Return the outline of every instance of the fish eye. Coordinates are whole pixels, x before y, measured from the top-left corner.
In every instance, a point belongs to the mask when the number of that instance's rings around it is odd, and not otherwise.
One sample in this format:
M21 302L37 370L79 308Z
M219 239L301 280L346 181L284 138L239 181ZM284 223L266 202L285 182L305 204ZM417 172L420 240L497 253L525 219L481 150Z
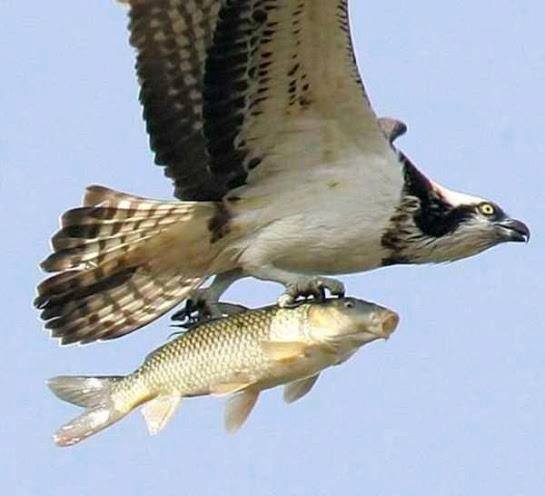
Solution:
M478 208L479 212L483 215L489 217L495 215L496 211L496 209L492 204L488 203L483 203L478 206Z
M344 304L345 308L354 308L354 306L355 306L353 301L346 301Z

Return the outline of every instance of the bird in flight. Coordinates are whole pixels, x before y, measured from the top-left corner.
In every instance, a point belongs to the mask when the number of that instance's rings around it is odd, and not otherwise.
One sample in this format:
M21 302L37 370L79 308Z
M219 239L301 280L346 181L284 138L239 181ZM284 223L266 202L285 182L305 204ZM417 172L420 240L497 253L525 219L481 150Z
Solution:
M525 224L511 218L494 202L449 190L427 177L393 143L406 127L396 120L376 118L359 75L351 39L347 0L128 0L130 40L137 53L136 67L141 87L140 98L155 160L173 181L177 201L151 200L92 185L87 189L82 206L68 211L60 217L61 228L52 238L53 253L41 264L45 271L55 273L39 284L36 302L48 329L65 344L115 338L138 329L187 299L214 314L220 296L234 281L247 276L281 283L285 288L278 304L288 306L301 296L344 293L344 286L331 275L360 272L397 264L436 263L463 259L506 241L528 241L529 231ZM200 287L213 275L213 283L207 288Z

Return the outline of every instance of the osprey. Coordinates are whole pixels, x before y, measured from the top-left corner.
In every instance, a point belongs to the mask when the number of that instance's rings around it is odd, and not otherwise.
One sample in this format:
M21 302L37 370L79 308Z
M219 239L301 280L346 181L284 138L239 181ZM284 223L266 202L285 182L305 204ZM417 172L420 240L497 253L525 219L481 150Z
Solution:
M47 328L65 344L117 338L147 324L186 299L203 303L213 312L221 295L234 280L248 276L281 283L286 288L278 303L289 306L300 295L344 294L344 286L329 275L366 271L387 265L437 263L469 257L505 241L528 241L530 231L522 222L509 218L496 203L446 189L425 176L393 144L395 138L405 132L405 126L396 120L377 119L362 85L351 42L347 0L129 0L131 43L137 51L137 71L141 85L140 95L155 160L174 181L176 201L167 202L141 198L97 186L88 187L81 207L67 211L60 219L61 228L52 238L53 253L42 263L43 270L56 273L39 285L36 303ZM207 289L200 288L210 276L217 276Z

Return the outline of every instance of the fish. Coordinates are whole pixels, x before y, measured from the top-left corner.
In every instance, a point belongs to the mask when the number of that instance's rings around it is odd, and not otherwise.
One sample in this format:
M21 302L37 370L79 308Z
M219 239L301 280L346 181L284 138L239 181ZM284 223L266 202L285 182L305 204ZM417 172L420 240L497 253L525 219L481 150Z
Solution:
M54 443L61 447L74 445L120 420L140 406L150 434L156 434L162 430L180 406L182 399L207 395L228 396L225 412L225 427L228 432L235 432L242 426L254 407L261 391L285 384L284 401L292 403L309 393L322 370L345 362L362 346L378 339L388 339L398 325L399 317L394 311L360 299L343 297L324 300L306 300L292 308L270 306L238 312L233 315L200 323L153 351L133 373L123 376L57 376L46 382L56 397L85 409L81 415L61 427L54 436Z

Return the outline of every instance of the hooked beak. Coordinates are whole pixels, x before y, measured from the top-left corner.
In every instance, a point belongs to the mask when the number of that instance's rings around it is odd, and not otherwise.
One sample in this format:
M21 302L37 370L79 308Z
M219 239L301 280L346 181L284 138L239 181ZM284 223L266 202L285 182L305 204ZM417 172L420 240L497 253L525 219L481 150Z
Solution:
M530 231L526 224L518 220L512 219L507 219L498 223L499 230L500 236L503 241L518 242L525 242L527 243L530 239Z

